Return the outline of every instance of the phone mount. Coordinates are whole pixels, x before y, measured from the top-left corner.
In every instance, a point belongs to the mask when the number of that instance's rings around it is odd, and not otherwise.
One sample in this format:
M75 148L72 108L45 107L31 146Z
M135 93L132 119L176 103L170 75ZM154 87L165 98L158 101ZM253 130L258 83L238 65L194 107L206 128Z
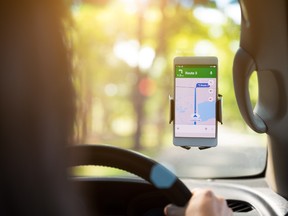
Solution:
M222 119L222 109L223 99L222 101L223 96L220 94L219 93L217 98L216 105L216 117L217 121L223 124ZM169 124L170 124L174 121L175 105L174 98L170 95L169 95L170 113ZM183 147L183 148L188 150L192 147L190 146L180 146ZM202 150L210 148L211 147L207 147L203 146L205 147L199 147L200 150Z

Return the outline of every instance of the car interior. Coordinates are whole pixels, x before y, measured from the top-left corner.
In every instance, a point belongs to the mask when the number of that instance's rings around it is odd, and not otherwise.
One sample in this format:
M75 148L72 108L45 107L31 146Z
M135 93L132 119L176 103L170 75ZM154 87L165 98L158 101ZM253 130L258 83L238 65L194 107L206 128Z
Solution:
M162 215L165 204L172 202L179 205L185 204L191 195L189 191L197 187L211 188L218 194L225 197L229 206L233 209L234 215L286 215L288 211L288 188L287 184L288 176L287 169L288 164L286 153L288 148L287 143L286 126L288 122L286 105L288 76L287 71L287 1L251 1L239 0L241 11L241 30L239 48L234 57L233 70L233 79L235 94L240 112L247 125L257 133L264 133L268 136L267 147L267 159L263 172L255 176L244 177L195 179L191 178L181 178L182 184L175 183L171 188L163 190L151 177L154 165L150 165L148 161L141 161L141 155L128 156L128 152L122 154L112 147L107 146L107 155L100 153L103 146L87 146L82 149L72 149L71 153L76 159L80 154L81 159L72 162L72 165L104 165L119 168L133 173L142 178L102 178L80 177L73 179L85 194L93 206L104 215ZM256 72L258 80L258 97L255 109L252 104L249 92L249 80L253 72Z
M288 215L288 135L287 131L288 119L287 101L288 97L288 2L284 0L238 0L217 1L211 0L163 0L159 1L145 0L74 0L70 6L71 20L64 22L64 26L69 26L70 21L73 27L67 27L67 37L77 41L72 45L68 43L67 47L75 50L72 63L76 74L73 81L76 92L78 128L71 121L69 127L55 126L54 118L59 117L64 121L71 118L66 109L69 104L61 104L61 113L44 117L48 126L38 129L39 125L33 124L33 131L21 128L18 114L11 120L8 114L11 110L15 113L25 112L20 107L22 102L14 103L13 97L42 101L40 94L32 93L38 97L32 98L22 90L44 88L37 83L33 86L25 85L25 78L12 75L7 78L1 75L1 92L14 90L8 86L19 86L19 91L5 99L5 103L10 105L1 107L1 119L12 124L0 125L5 135L1 142L19 142L13 132L28 133L24 138L29 143L38 131L45 139L45 146L20 149L14 145L1 147L2 155L1 170L8 173L11 179L4 177L0 182L0 189L8 195L12 191L21 194L29 193L28 185L35 190L50 191L55 186L59 198L55 202L63 202L68 209L71 207L70 215L78 215L72 211L73 206L84 206L94 215L116 216L125 215L139 215L148 216L164 215L163 209L169 202L184 207L192 195L191 191L196 188L208 188L226 200L234 215L260 216L280 216ZM173 129L169 122L170 106L169 95L173 95L173 78L172 57L184 55L209 55L218 56L219 53L219 65L229 73L231 80L224 78L219 84L219 93L223 95L223 126L219 124L218 146L211 148L182 148L172 144ZM55 31L50 35L45 35L52 25L48 20L33 20L33 15L27 18L41 29L43 41L37 41L36 33L24 24L26 18L18 19L19 15L27 16L16 4L12 4L14 13L8 16L5 10L0 10L3 17L11 19L0 26L8 31L18 32L10 44L4 33L0 36L5 52L1 62L10 62L8 55L21 55L17 52L12 52L10 46L21 46L23 53L37 46L30 48L16 40L20 32L32 32L24 36L33 40L42 48L51 48L44 43L51 40L56 43L55 51L41 55L37 52L34 57L39 57L43 64L37 64L31 59L26 60L38 69L43 65L52 72L55 68L53 64L45 59L54 58L64 60L68 57L56 48L61 43L56 39L59 33ZM59 82L55 82L47 76L30 73L33 79L49 79L49 84L55 88L54 94L45 92L45 102L29 112L29 121L33 122L39 111L56 110L51 98L56 97L59 102L73 94L65 84L67 80L59 75ZM72 130L76 133L77 144L62 148L56 145L64 141L63 136L56 140L40 132L44 128L56 136L60 132ZM226 10L224 6L237 6L239 11L239 22L225 21L232 28L223 30L220 24L216 24L219 13L238 14L231 7ZM215 49L212 53L202 51L219 42L222 47L229 47L228 42L216 37L222 32L228 38L238 38L229 42L234 51L226 55ZM43 205L40 200L51 200L50 193L44 198L37 193L30 204L18 205L23 212L33 206L57 208L57 204ZM62 174L58 173L61 163L58 159L64 151L67 159L64 169L68 170L65 174L71 185L57 184L55 178L61 178ZM0 195L1 202L12 208L16 203L26 199L24 195L18 200ZM207 26L214 31L211 41L203 40L197 36L198 30L203 36ZM81 200L72 200L72 195L62 193L66 187L74 189ZM158 104L159 110L152 110L156 105L148 100L158 91L163 91L155 100ZM126 40L132 31L132 25L137 26L136 33L137 40ZM127 30L128 34L122 33L116 37L113 32L122 26ZM179 31L187 38L172 34L171 39L163 33ZM31 157L22 157L17 148L29 155L32 148L36 148ZM127 20L117 4L126 4ZM115 58L106 49L103 40L112 46ZM156 20L157 28L145 23L145 19ZM67 215L52 210L42 215ZM242 123L229 124L236 118L238 112ZM88 47L93 58L88 59L84 46ZM77 78L77 72L92 69L84 75ZM159 40L148 38L144 38L149 34L156 34ZM196 52L197 45L193 40L199 40L201 52ZM15 68L24 62L15 60L12 65ZM32 183L46 178L46 181L36 186ZM151 118L144 119L144 112L151 113ZM123 19L113 20L112 12ZM58 93L56 88L63 89L67 87L63 94ZM42 164L49 173L40 172ZM234 88L225 90L226 82ZM12 181L17 188L8 188ZM112 4L110 12L103 10ZM11 151L16 156L8 160ZM152 47L141 47L146 42ZM155 71L164 69L164 75ZM160 79L157 88L154 79ZM53 149L54 155L45 154ZM166 44L170 43L179 50L170 47ZM135 19L131 18L133 13L138 14ZM46 166L44 160L53 162ZM34 1L27 1L27 8ZM197 22L191 16L200 17ZM140 51L136 55L132 47ZM121 79L120 84L115 84L117 79ZM185 21L185 28L179 29ZM0 204L0 212L5 212L2 207ZM104 99L97 95L107 95ZM34 165L30 168L26 168L30 163ZM112 20L115 24L106 25ZM221 81L221 69L218 77ZM256 97L252 89L257 90ZM176 23L176 16L181 20ZM100 82L93 83L93 78ZM89 130L96 132L89 135ZM79 23L84 26L81 31ZM96 57L99 64L95 66ZM118 75L113 73L122 70ZM239 29L234 33L235 26ZM147 61L141 62L142 57ZM228 58L233 61L225 62ZM141 142L146 143L144 148ZM14 25L20 26L14 29ZM5 169L11 165L11 169Z

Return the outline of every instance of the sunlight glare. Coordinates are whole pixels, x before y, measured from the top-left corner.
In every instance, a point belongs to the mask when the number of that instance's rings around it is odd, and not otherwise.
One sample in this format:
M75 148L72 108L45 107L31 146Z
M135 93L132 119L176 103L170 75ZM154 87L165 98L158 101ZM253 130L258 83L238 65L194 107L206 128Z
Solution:
M200 7L197 7L194 11L194 16L200 21L206 24L215 25L220 25L224 24L227 20L223 13L216 9Z
M144 47L140 49L139 54L139 65L140 69L145 70L150 68L153 62L155 55L155 50L150 47Z
M203 56L204 55L217 55L217 49L215 47L210 41L206 40L203 40L199 41L196 45L194 49L195 55Z
M112 123L112 128L113 132L121 136L128 136L134 133L135 129L135 121L134 123L133 119L126 117L118 117L120 118L116 118Z
M225 14L233 20L236 24L240 25L241 23L241 10L239 5L237 4L233 4L228 6L225 8Z
M230 1L232 0L216 0L217 7L221 10L225 12L223 13L228 17L232 19L235 23L239 25L241 22L241 11L239 3L233 2Z
M148 0L120 0L120 3L124 3L122 4L125 5L125 11L130 14L132 14L136 12L143 11L145 10L148 3Z
M138 64L138 55L139 45L138 41L134 40L129 40L131 41L119 42L114 45L114 53L117 57L125 62L131 67L136 67Z
M153 48L147 46L141 47L140 46L138 41L134 40L130 40L130 41L123 42L119 42L114 45L114 53L118 58L122 60L126 63L131 67L135 67L139 66L141 70L146 70L151 67L152 64L155 56L155 52Z

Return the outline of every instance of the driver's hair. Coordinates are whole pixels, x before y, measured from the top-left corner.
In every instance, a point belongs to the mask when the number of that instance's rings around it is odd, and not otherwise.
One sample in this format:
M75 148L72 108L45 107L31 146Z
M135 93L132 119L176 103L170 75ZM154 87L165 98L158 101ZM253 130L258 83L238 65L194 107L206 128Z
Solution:
M31 216L56 215L86 215L68 183L65 159L65 148L72 139L75 112L74 99L74 94L71 77L71 66L67 49L63 24L63 19L66 15L66 1L56 0L28 0L24 1L6 0L0 3L0 130L0 215L27 215Z

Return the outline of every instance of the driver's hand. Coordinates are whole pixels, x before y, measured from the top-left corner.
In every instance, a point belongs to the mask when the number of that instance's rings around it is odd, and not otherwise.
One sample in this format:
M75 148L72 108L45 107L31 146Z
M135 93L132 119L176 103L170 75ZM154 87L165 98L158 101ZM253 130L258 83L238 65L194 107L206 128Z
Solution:
M165 207L164 211L165 215L170 216L231 216L232 214L232 210L228 207L226 202L223 198L215 196L213 192L211 190L205 189L194 189L196 190L192 191L193 195L186 207L180 207L170 204Z

